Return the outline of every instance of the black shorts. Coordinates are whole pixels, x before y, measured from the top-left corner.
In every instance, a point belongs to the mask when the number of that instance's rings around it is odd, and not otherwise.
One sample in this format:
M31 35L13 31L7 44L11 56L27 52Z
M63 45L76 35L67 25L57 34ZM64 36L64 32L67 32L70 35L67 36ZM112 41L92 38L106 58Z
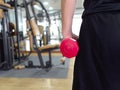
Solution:
M76 57L74 69L73 84L73 89L71 90L120 90L120 12L104 12L102 13L98 13L89 15L84 18L83 19L83 20L80 32L79 40L80 50L77 56Z

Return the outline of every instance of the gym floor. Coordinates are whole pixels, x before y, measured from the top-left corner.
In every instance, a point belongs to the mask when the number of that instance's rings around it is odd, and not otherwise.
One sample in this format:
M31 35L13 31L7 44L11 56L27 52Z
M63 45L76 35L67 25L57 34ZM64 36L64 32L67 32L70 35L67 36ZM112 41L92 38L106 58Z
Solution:
M69 68L68 77L64 79L57 79L41 78L37 79L33 78L0 78L0 90L71 90L72 86L72 80L73 70L74 58L71 58L70 61ZM56 53L53 55L57 55L61 53ZM45 53L44 55L46 55Z

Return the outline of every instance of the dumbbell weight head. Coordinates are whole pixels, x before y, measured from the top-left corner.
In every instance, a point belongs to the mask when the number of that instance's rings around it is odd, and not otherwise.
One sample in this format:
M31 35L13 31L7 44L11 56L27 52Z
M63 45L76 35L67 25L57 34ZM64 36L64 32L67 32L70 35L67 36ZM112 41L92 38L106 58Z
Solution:
M60 50L63 55L64 56L68 58L71 58L76 56L79 50L78 42L74 39L70 38L66 38L62 40L60 46Z

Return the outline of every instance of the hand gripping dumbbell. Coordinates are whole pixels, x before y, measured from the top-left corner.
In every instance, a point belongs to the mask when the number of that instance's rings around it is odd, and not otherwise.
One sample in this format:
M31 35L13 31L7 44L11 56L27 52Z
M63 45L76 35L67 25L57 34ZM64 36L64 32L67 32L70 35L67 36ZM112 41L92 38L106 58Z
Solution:
M63 56L69 58L75 57L77 54L79 50L79 48L77 40L76 40L72 38L66 38L62 40L60 46L60 50Z

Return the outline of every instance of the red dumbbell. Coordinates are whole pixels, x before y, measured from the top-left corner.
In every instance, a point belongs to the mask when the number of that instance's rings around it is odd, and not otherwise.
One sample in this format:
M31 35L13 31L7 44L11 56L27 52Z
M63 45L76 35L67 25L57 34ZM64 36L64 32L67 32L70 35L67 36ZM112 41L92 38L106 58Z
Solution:
M62 40L60 46L60 50L63 56L69 58L75 57L77 54L79 49L78 42L74 39L70 38L66 38Z

